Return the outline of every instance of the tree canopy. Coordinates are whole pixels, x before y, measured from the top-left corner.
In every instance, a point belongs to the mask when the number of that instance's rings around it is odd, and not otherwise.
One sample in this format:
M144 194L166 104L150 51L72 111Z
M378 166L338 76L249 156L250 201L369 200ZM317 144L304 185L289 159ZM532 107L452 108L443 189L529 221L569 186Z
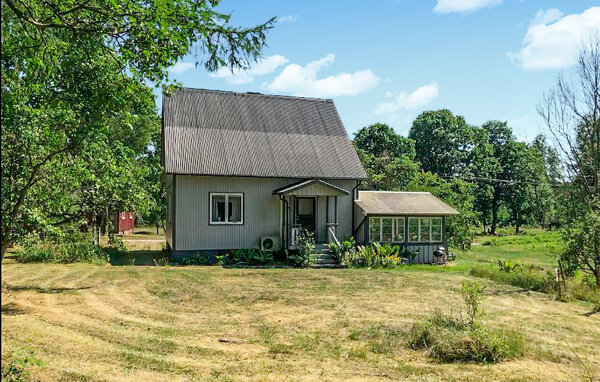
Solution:
M223 66L244 68L260 55L268 29L272 27L274 19L252 28L231 27L229 16L214 11L217 1L177 0L155 1L95 0L84 2L51 0L37 1L2 1L2 255L8 246L30 233L44 234L54 232L64 224L75 223L91 216L100 225L110 209L128 208L143 213L162 201L156 201L156 190L149 189L143 180L156 175L158 162L145 160L149 156L148 147L159 131L154 95L146 81L168 84L168 68L191 49L196 48L198 61L211 71Z

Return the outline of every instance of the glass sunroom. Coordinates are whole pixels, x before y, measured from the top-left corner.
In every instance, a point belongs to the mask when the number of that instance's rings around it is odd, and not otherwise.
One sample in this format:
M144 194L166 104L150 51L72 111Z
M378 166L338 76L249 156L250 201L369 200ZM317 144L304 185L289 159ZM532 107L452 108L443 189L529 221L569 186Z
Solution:
M436 263L434 252L446 247L445 226L447 217L458 214L458 212L448 205L431 194L426 192L360 191L357 203L356 219L360 223L355 231L357 240L364 243L372 243L376 242L400 245L411 251L417 251L418 255L414 258L414 262L423 263Z

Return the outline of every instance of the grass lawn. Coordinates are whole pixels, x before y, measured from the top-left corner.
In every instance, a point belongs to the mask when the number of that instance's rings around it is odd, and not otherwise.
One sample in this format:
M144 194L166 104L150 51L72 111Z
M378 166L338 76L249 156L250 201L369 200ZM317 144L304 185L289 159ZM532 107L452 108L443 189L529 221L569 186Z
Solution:
M549 232L541 229L533 228L524 228L521 234L517 235L512 234L513 229L499 229L499 236L477 236L469 252L462 254L465 261L481 261L486 262L498 260L508 260L539 265L543 267L556 267L556 257L562 249L563 240L559 231L553 231Z
M507 326L522 332L528 344L525 357L494 365L442 364L429 360L423 351L409 350L405 334L412 324L436 309L458 313L461 306L460 286L474 263L502 258L551 266L560 239L553 233L529 230L519 236L479 237L472 251L458 254L457 261L446 266L410 266L390 271L358 269L226 269L219 267L102 266L87 264L19 264L8 258L2 264L2 360L25 349L32 349L45 366L32 368L32 377L43 381L266 380L411 380L419 381L486 380L526 381L587 380L600 377L600 314L590 314L590 304L553 302L548 296L480 279L487 286L484 322ZM128 248L142 260L161 248L160 236L148 232L122 237Z
M598 314L587 316L588 307L582 304L554 302L543 294L522 292L514 288L487 282L486 321L521 329L530 345L524 358L496 365L438 364L427 359L422 351L408 350L403 334L415 320L437 308L453 310L459 309L462 272L434 272L418 267L408 271L283 269L256 270L213 267L149 267L41 264L16 264L7 260L2 267L2 358L29 346L44 363L43 367L33 367L32 376L44 380L80 381L95 380L123 381L184 380L538 380L581 380L586 367L596 372L600 369L600 318Z

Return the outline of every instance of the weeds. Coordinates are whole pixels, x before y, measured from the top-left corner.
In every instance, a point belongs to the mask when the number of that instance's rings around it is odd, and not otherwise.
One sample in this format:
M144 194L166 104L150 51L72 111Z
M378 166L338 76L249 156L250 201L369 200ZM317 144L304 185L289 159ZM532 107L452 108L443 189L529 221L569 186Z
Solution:
M409 346L414 349L425 349L430 357L443 362L461 362L494 363L519 357L523 354L524 340L521 334L515 331L502 328L487 327L480 322L481 310L480 306L483 296L484 286L476 282L463 282L462 293L464 300L467 319L460 317L455 317L436 311L425 320L415 323L409 331Z
M31 366L43 366L42 362L34 356L34 350L28 349L19 353L13 358L5 364L4 356L2 362L2 381L10 382L25 381L29 379Z

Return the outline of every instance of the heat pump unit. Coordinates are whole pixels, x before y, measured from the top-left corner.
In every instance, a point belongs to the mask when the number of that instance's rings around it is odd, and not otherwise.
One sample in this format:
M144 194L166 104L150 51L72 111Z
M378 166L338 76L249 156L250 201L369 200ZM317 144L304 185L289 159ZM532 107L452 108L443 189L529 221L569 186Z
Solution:
M280 249L280 237L268 236L266 237L261 237L260 245L260 249L263 251L270 252L276 251Z

